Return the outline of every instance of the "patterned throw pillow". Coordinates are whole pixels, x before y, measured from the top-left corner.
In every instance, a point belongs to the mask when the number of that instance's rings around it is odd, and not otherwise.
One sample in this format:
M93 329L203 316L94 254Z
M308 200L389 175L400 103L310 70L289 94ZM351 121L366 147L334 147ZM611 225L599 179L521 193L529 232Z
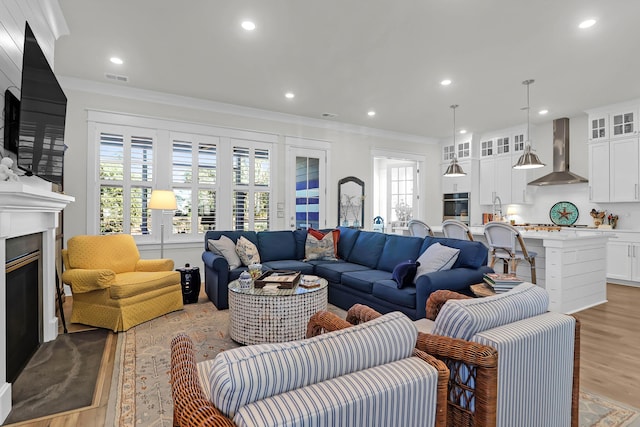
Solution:
M236 252L235 243L228 237L223 235L218 240L208 239L208 247L210 251L217 255L222 256L226 259L229 265L230 270L236 269L242 265L241 261Z
M256 245L243 236L241 236L238 240L236 244L236 251L243 265L248 266L252 264L258 264L261 262L259 253Z
M338 244L340 236L340 229L334 229L329 232L333 234L334 252L334 256L337 260L338 256ZM313 235L316 239L321 240L327 233L311 228L308 229L308 234Z
M336 260L333 233L328 233L319 239L311 233L308 233L305 244L305 261L314 260Z

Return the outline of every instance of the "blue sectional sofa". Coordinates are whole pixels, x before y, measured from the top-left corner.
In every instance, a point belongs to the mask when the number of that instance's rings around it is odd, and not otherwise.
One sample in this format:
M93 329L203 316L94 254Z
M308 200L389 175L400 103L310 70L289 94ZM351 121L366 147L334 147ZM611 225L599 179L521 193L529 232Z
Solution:
M204 264L205 290L210 300L220 309L228 308L228 283L236 278L248 267L242 266L230 271L227 259L209 250L208 239L218 240L223 234L236 242L242 235L257 246L264 269L287 269L320 276L328 281L329 302L345 310L357 303L365 304L382 313L401 311L414 320L424 318L426 300L433 291L444 289L469 294L469 285L482 282L484 273L494 271L487 266L488 249L480 242L433 237L422 238L365 231L339 226L340 234L337 250L339 260L320 260L304 261L307 230L257 232L251 231L208 231L205 236L205 250L202 256ZM419 277L416 283L399 289L392 275L393 270L399 263L409 260L415 261L428 247L436 242L461 250L451 269L429 273Z

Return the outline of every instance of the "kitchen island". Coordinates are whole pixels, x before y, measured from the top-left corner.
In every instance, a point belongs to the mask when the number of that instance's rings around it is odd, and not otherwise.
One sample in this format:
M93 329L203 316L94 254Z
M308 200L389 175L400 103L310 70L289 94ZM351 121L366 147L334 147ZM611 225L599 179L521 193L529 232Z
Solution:
M520 230L528 251L536 252L536 264L537 284L547 290L550 296L549 310L564 313L573 313L606 302L607 235L570 228L564 228L559 231L534 231ZM530 281L530 265L525 261L521 261L517 269L517 275L525 280ZM482 227L470 227L475 240L486 243ZM442 235L441 227L432 227L436 235ZM501 261L495 264L495 271L502 271Z

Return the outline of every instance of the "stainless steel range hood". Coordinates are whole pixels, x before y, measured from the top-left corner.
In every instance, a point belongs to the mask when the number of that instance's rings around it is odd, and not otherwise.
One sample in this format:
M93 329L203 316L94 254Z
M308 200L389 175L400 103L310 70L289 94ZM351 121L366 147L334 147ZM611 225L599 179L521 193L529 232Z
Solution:
M553 172L548 174L529 183L528 185L544 186L549 185L585 183L589 181L588 180L569 171L570 148L569 127L569 118L561 118L553 121Z

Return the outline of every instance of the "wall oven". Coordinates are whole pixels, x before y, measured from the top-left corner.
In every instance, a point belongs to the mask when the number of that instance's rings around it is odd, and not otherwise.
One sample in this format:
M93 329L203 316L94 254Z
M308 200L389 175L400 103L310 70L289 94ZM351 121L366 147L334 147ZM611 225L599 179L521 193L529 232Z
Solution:
M469 193L445 193L443 196L443 220L450 219L455 219L469 225Z

